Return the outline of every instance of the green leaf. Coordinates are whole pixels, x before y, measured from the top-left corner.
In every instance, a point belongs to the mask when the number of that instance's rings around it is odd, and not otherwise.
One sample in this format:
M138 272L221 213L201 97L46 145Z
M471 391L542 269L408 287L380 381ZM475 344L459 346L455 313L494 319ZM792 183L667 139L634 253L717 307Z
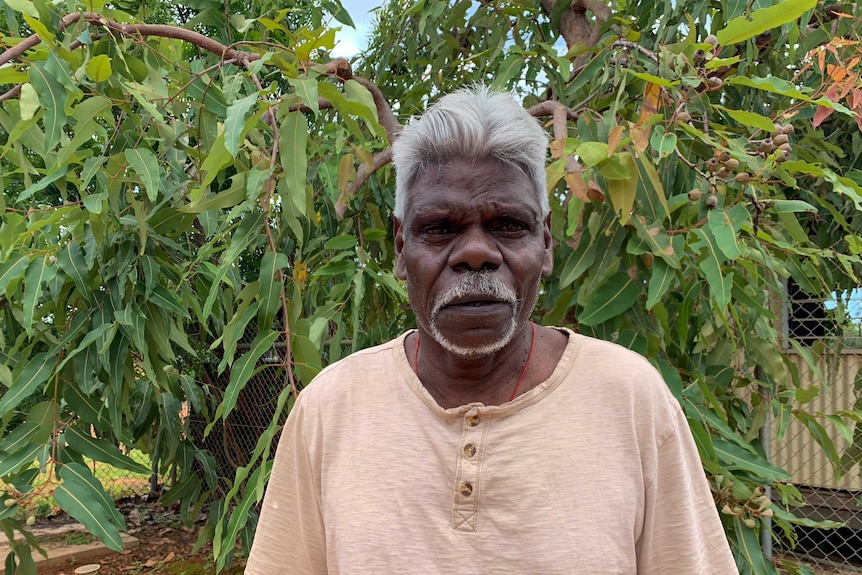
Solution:
M231 104L227 111L224 127L224 144L226 149L231 156L235 158L238 151L240 142L245 125L245 117L249 110L257 103L259 95L256 92L241 99L237 100Z
M72 278L78 290L83 296L85 300L91 300L92 292L89 280L89 272L80 245L75 242L70 242L65 249L61 250L57 256L57 263L65 274Z
M785 481L790 481L791 477L786 471L773 465L760 456L722 439L713 439L713 445L717 454L721 460L727 464L729 469L738 469L750 472L760 479L767 479Z
M816 6L816 0L784 0L775 5L755 11L747 16L741 16L734 18L728 22L725 28L717 32L718 43L723 46L731 45L738 43L795 20Z
M609 149L607 143L597 142L584 142L576 148L575 153L586 167L591 167L605 160L609 157Z
M111 521L118 529L125 530L126 526L123 515L116 508L113 498L106 493L102 485L87 466L76 462L71 462L64 465L59 468L59 475L62 481L73 480L88 486L91 488L91 493L97 494L97 503L108 511Z
M287 82L294 88L302 103L310 109L315 115L319 114L319 100L318 85L316 80L307 78L289 78Z
M774 572L774 565L771 570L767 568L762 550L755 530L746 526L741 516L733 516L734 527L733 532L736 541L735 550L736 554L743 557L747 565L750 566L751 573L767 575Z
M650 310L660 302L662 297L667 293L675 281L676 276L672 267L668 265L664 259L655 259L648 285L648 296L645 309Z
M34 117L41 104L36 89L28 82L21 84L20 101L20 112L22 121L27 121Z
M89 426L85 429L79 424L66 429L64 437L70 448L76 452L99 462L106 463L115 467L129 471L146 475L150 475L150 469L122 453L118 447L109 441L92 437L88 432Z
M195 203L189 204L179 209L185 213L197 214L211 210L217 210L230 208L239 204L246 199L246 191L244 186L232 186L231 188Z
M17 473L26 466L33 464L34 460L38 459L42 462L46 462L48 454L49 446L41 444L27 444L18 451L13 453L5 454L0 460L0 476L4 476L10 473Z
M625 70L631 75L647 82L660 86L669 88L681 84L680 80L675 80L671 81L651 74L640 72L636 72L630 69Z
M231 369L230 381L225 391L222 401L219 405L216 415L225 418L233 411L240 393L254 372L258 361L262 355L268 351L281 334L274 331L260 332L252 343L248 351L234 363Z
M4 0L6 6L16 11L36 19L38 19L39 15L38 11L31 0Z
M814 206L807 202L799 200L783 200L778 199L774 200L769 200L764 203L769 211L780 214L781 213L797 213L802 212L817 213L817 210Z
M633 156L630 153L626 152L619 155L620 160L623 166L630 176L626 179L619 179L607 180L607 187L611 202L615 212L619 219L621 225L625 226L629 221L633 208L638 186L638 173Z
M48 73L45 62L34 62L30 68L29 74L30 82L37 92L42 106L45 111L42 120L45 128L44 139L44 148L52 151L59 142L66 119L65 110L66 92L62 84L52 75Z
M270 329L277 310L280 306L283 283L275 279L277 271L286 267L290 264L287 255L283 253L266 252L261 260L259 282L260 280L260 302L258 318L260 328L264 330Z
M168 289L161 285L157 284L153 288L149 301L176 314L189 319L190 315L187 308L182 305L182 301L177 293Z
M723 253L717 245L716 239L702 229L698 228L692 231L696 239L690 245L703 256L698 263L706 278L716 305L720 310L725 309L730 300L732 284L732 277L722 275L721 267Z
M719 248L726 258L731 261L747 253L747 248L740 241L739 234L741 227L750 223L750 216L747 210L740 204L736 204L728 210L718 209L711 210L708 215L708 224Z
M49 378L56 364L57 357L46 353L42 353L31 357L13 380L13 385L0 398L0 417L2 417L34 393L37 388Z
M31 185L20 193L17 199L17 201L21 202L29 198L34 194L47 188L51 185L65 177L70 170L70 165L63 165L61 166L57 166L47 175Z
M620 272L611 276L596 289L594 294L585 305L582 313L578 315L578 323L589 326L596 325L621 314L630 309L637 299L639 291L639 285L626 273Z
M651 137L650 138L650 145L654 151L658 154L660 160L669 156L674 152L677 142L677 136L671 132L666 132L664 127L660 125L655 128Z
M35 309L43 291L43 284L48 278L49 273L48 268L48 254L40 258L34 258L30 263L24 277L24 326L28 335L32 336L35 328L34 321ZM56 272L53 268L51 272Z
M143 186L150 201L155 202L158 196L160 179L159 170L159 160L155 153L146 148L127 148L124 153L129 164L141 178Z
M677 254L670 237L665 230L658 222L654 222L647 224L645 219L641 216L635 216L632 220L638 235L649 247L651 253L665 260L666 263L675 269L680 269L680 254Z
M279 147L282 167L284 171L284 178L290 199L298 215L304 215L306 211L306 175L307 171L306 150L308 135L308 123L303 113L297 111L287 113L282 121L279 133Z
M762 130L769 134L774 130L774 125L773 121L766 117L754 112L728 109L720 105L715 107L722 110L737 122L743 125Z
M349 13L344 8L340 0L325 0L322 5L337 21L353 28L357 28L356 27Z
M29 255L21 254L16 254L1 265L0 263L0 294L5 294L8 286L13 281L22 277L30 262Z
M111 521L111 512L99 503L100 495L91 485L75 480L65 480L55 488L54 498L58 505L71 516L82 523L89 532L97 536L105 546L119 552L123 552L123 542L116 526Z
M95 82L102 82L108 79L112 74L111 60L109 56L104 54L100 54L90 59L86 65L86 74Z
M351 235L339 235L331 238L324 243L324 248L327 249L337 251L342 251L350 249L356 245L357 241L355 237Z

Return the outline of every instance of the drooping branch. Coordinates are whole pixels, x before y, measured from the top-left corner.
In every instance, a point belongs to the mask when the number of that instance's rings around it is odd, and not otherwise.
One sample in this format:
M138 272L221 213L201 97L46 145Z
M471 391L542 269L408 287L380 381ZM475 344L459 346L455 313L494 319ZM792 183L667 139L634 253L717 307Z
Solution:
M373 156L373 166L370 167L363 163L357 171L355 179L341 195L336 202L335 207L335 211L339 218L343 218L347 208L347 204L358 191L371 175L385 165L391 162L392 158L392 148L388 148Z

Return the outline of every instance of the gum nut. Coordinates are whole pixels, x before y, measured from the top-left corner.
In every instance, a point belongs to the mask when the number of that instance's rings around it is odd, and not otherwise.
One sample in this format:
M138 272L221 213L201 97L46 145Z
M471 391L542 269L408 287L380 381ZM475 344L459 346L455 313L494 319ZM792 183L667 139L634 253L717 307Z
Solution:
M714 89L720 88L723 84L723 80L721 78L717 77L711 77L707 79L707 83Z
M36 520L35 515L31 515L27 517L26 521L26 525L28 526L32 526L35 524Z
M722 151L719 157L720 162L725 162L729 161L732 157L729 152L725 151Z
M784 162L788 160L790 156L790 152L786 150L782 150L780 155L778 156L777 161L780 162Z
M788 143L789 141L789 136L786 134L781 133L773 137L773 141L775 145L779 145Z
M715 159L720 159L723 153L726 153L722 150L717 148L715 149L714 150L713 157L717 158Z
M743 520L744 524L748 527L752 529L756 527L756 521L752 518L748 517L744 519Z
M716 158L710 158L706 163L706 167L710 172L714 172L718 170L720 166L720 161Z
M716 195L715 194L711 194L707 196L706 200L706 204L707 208L714 208L716 207L718 203L718 199Z
M792 124L788 124L783 127L783 133L786 134L792 134L796 131L795 130L794 126Z
M731 159L726 160L725 165L729 170L734 171L739 168L739 161L733 158L729 158Z
M693 202L699 201L702 196L702 194L701 190L697 189L693 189L688 192L688 199Z
M17 504L17 500L13 498L8 498L4 500L4 506L8 508L13 506Z
M735 181L739 183L746 183L750 181L750 174L746 172L738 172L735 177Z
M711 44L709 45L715 46L718 44L718 40L716 36L712 34L710 34L704 39L704 43Z
M772 509L767 508L762 511L761 514L764 517L770 518L774 516L774 510Z
M689 113L688 112L683 110L676 114L676 120L684 123L687 123L691 121L691 117Z
M778 146L779 151L780 150L781 150L789 152L793 149L790 143L785 143Z
M726 166L721 166L717 172L716 173L717 176L722 178L728 176L730 172Z
M773 137L774 136L779 134L783 134L784 126L778 123L774 123Z
M695 64L701 64L705 59L705 52L701 49L697 49L693 54L693 60Z

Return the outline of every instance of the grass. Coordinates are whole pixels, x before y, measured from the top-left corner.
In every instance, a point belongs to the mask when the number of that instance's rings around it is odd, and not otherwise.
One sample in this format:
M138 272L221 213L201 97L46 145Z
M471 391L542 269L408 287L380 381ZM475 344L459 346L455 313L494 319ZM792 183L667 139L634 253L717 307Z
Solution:
M49 465L45 472L39 474L34 480L30 492L24 493L14 490L11 486L0 481L0 492L8 492L7 496L18 500L19 509L16 515L22 520L29 517L41 518L54 514L58 509L53 499L53 492L59 481ZM104 463L86 459L86 464L98 479L109 496L116 500L125 497L146 494L149 490L149 474L141 474L117 468ZM127 454L133 460L149 468L150 464L149 456L138 450L133 450Z

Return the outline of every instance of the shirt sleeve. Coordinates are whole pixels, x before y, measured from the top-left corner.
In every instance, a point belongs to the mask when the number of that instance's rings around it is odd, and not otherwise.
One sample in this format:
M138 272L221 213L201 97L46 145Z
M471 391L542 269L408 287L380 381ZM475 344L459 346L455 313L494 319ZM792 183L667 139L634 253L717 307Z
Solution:
M325 532L320 503L319 484L306 442L305 413L301 395L289 416L281 435L263 502L260 518L245 571L245 575L315 575L327 573Z
M683 413L677 408L676 424L671 432L658 446L658 456L655 475L646 487L643 531L637 543L638 574L643 575L738 575L738 570L731 552L692 437Z

